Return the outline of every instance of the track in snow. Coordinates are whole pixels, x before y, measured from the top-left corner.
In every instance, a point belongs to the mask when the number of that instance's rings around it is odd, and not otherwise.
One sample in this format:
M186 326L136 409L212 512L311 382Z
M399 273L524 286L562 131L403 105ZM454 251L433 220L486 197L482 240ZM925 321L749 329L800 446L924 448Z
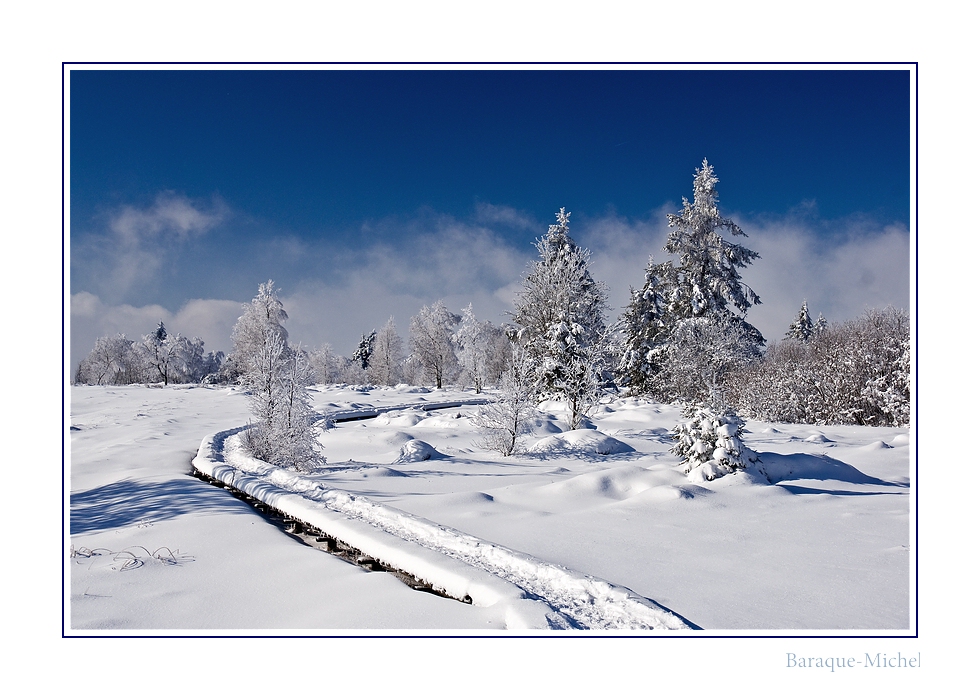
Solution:
M542 601L559 614L553 626L600 630L621 629L648 630L700 629L676 614L626 588L536 558L347 492L325 488L311 478L247 457L237 443L236 430L224 432L204 441L199 458L210 448L210 460L230 467L249 480L257 479L281 492L288 493L367 525L402 540L439 553L511 583L527 593L528 597ZM322 419L329 422L370 418L385 412L414 408L433 410L486 402L481 400L435 404L417 403L379 408L361 408L322 414ZM434 586L439 587L439 581L430 581Z

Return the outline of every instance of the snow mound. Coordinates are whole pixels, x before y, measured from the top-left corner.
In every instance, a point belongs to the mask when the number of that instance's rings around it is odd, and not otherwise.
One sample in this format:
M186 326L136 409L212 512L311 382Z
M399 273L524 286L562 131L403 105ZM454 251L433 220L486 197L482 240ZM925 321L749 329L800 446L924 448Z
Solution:
M423 420L424 416L415 411L393 411L384 413L371 420L369 425L376 426L386 426L413 427Z
M358 474L361 478L390 477L408 477L406 473L386 467L380 466L362 468L357 470Z
M537 417L531 421L532 431L534 433L545 433L552 434L561 433L562 429L555 420L541 417Z
M713 459L691 468L687 475L688 479L694 483L702 483L709 482L732 473L732 471L718 460Z
M416 439L413 435L402 431L394 430L396 431L382 433L381 438L382 443L393 446L398 445L403 445L407 442Z
M576 452L589 454L606 455L631 452L635 450L625 443L593 429L579 429L547 437L539 441L529 448L528 453L537 454Z
M874 451L884 449L890 449L893 447L886 443L881 440L877 440L860 448L861 450L868 451Z
M421 440L414 439L407 442L401 449L399 457L393 463L410 463L442 458L447 456L439 452L429 444Z
M863 473L851 465L824 455L815 455L800 453L785 455L765 452L759 454L759 460L755 467L771 484L783 481L800 479L815 480L833 480L858 484L884 484L888 483Z
M422 419L416 423L417 427L430 428L460 428L460 419L462 414L456 413L448 416L436 415Z
M834 442L821 433L815 433L804 439L804 441L810 443L829 443Z
M890 445L894 447L899 446L906 446L910 444L910 439L908 434L901 434L898 435L890 441Z
M539 502L563 503L563 507L587 508L606 503L610 500L621 501L634 498L642 494L645 498L648 491L670 489L682 479L674 470L652 470L636 465L630 466L602 469L545 485L539 488ZM654 497L650 500L671 500L683 496L665 491L660 497Z

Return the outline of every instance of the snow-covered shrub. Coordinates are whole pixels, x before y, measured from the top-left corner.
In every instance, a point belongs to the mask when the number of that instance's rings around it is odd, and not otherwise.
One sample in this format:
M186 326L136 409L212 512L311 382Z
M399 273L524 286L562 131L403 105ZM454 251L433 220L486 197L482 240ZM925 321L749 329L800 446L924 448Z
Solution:
M709 481L747 467L749 462L755 460L755 453L746 447L742 441L744 421L730 410L713 408L706 404L687 404L681 414L686 420L673 428L673 437L676 443L671 449L671 453L682 458L685 472L692 481Z
M504 456L509 456L521 450L520 436L530 431L532 419L536 412L531 373L531 365L524 350L519 347L514 347L511 365L502 378L497 397L479 409L472 421L481 433L481 438L474 444L478 447L499 452Z
M883 310L870 310L859 319L833 324L815 333L805 342L794 339L787 339L769 348L763 360L733 375L727 383L726 396L740 412L760 420L820 424L907 425L910 418L910 375L911 363L909 312L889 307Z

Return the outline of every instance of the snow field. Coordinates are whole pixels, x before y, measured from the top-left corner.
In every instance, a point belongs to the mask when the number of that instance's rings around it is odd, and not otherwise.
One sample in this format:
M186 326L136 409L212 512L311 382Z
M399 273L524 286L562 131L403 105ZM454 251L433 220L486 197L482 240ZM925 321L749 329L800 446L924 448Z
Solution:
M466 598L483 607L504 605L508 629L686 629L690 627L676 616L628 590L507 549L346 492L324 489L307 478L248 457L237 438L240 428L205 438L194 464L197 469L343 541L393 567L409 573L460 600Z
M376 412L366 420L334 423L319 438L327 462L306 474L241 461L229 447L215 460L279 498L296 498L319 517L332 518L325 532L342 525L358 549L388 547L381 558L398 568L424 570L424 578L489 606L468 605L415 591L384 572L369 573L291 540L232 495L187 476L201 437L247 422L247 406L240 392L223 388L72 387L71 544L77 549L169 548L195 560L172 566L155 560L136 570L112 571L104 557L70 560L72 629L406 629L537 630L592 627L656 628L652 621L635 621L655 603L706 630L902 631L910 626L909 439L906 429L747 423L745 443L760 455L759 470L692 485L669 450L679 410L634 399L610 399L593 413L582 443L505 458L474 446L473 406L432 411L434 404L475 400L472 392L320 385L312 392L317 412ZM561 405L543 405L527 446L561 435ZM415 439L433 448L428 459L396 463L405 445ZM609 437L631 449L604 455L589 447ZM610 610L639 604L618 623ZM602 611L591 619L582 610Z

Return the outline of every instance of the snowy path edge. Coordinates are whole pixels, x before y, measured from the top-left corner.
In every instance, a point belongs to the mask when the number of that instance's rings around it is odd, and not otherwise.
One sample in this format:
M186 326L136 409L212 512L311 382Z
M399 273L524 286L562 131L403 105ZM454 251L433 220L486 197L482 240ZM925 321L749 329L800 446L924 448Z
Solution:
M568 627L560 615L544 602L528 598L526 592L509 582L438 552L404 540L375 527L330 509L325 505L273 485L259 478L243 473L222 460L222 446L226 439L245 429L241 427L206 436L192 464L199 472L236 489L298 520L309 524L358 549L388 566L404 571L457 599L469 597L476 606L501 609L507 629L550 629Z
M342 491L330 490L328 499L315 500L272 483L226 462L225 441L244 430L244 426L205 436L192 463L197 470L352 545L389 566L405 571L456 598L469 597L476 606L487 607L502 606L507 629L566 629L570 627L629 629L679 630L699 629L679 616L624 587L569 570L438 525L412 515ZM520 586L525 580L519 576L517 585L499 574L460 559L460 553L477 547L504 563L504 573L543 574L544 587ZM326 421L370 417L409 406L338 412L321 416ZM591 606L602 613L611 614L610 624L583 624L581 616L566 612ZM556 586L576 600L549 600ZM381 528L403 533L407 524L417 543ZM336 505L346 499L357 505L346 514ZM439 529L439 541L428 542L424 533ZM460 541L459 550L445 547L446 537ZM447 405L427 404L427 409L456 407L462 403Z

